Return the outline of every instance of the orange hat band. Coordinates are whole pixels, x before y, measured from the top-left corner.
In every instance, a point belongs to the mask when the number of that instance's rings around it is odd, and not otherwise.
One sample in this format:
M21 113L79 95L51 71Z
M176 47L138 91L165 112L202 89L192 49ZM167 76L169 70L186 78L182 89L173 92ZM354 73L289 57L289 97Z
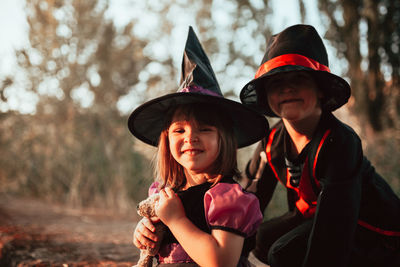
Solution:
M330 72L330 68L316 61L302 55L298 54L286 54L284 55L278 56L270 60L269 60L260 66L256 73L255 78L257 78L270 71L278 67L289 65L296 65L306 67L314 70L321 71L325 71Z

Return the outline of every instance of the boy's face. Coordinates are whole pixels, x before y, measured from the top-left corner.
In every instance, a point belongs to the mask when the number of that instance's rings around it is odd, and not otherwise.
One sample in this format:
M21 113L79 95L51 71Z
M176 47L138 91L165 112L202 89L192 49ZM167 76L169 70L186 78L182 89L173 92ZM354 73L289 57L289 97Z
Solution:
M322 97L322 93L319 91L316 83L312 76L306 72L291 72L278 74L270 78L266 83L264 88L266 88L268 104L273 112L281 118L291 121L298 121L313 115L320 114L321 108L319 99Z

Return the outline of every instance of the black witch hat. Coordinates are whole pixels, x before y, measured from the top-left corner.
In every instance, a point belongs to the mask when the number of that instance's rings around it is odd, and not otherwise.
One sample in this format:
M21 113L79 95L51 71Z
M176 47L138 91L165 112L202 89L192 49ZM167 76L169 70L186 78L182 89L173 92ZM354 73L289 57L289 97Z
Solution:
M170 108L180 104L203 103L214 104L220 106L231 118L233 122L234 133L236 137L239 148L253 144L265 136L269 128L268 123L265 117L240 103L223 97L216 78L208 58L203 49L196 35L190 26L183 57L182 66L181 83L177 92L158 97L143 104L133 111L128 120L128 127L132 134L144 142L153 146L157 146L159 138L165 124L165 116Z
M351 91L349 84L342 78L330 72L327 52L322 40L315 28L310 25L297 24L287 28L269 39L265 55L257 72L254 79L244 86L240 94L240 98L243 104L250 106L261 111L268 116L277 116L272 111L267 103L265 93L271 88L266 88L267 81L276 74L297 71L306 71L314 78L319 88L324 93L321 102L322 109L328 111L333 111L346 103L350 97Z

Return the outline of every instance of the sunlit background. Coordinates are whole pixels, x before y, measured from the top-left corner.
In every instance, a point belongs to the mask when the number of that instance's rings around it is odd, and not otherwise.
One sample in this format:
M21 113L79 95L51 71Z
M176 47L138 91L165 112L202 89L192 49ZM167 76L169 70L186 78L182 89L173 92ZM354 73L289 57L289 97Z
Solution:
M188 25L192 25L196 30L196 13L201 7L199 2L193 5L188 1L159 1L156 6L149 8L145 1L125 0L111 0L104 17L112 20L116 28L121 29L131 22L137 21L132 33L137 37L148 41L143 52L148 57L157 61L163 61L171 59L175 68L179 68ZM0 66L1 74L5 75L18 72L14 50L29 47L29 41L28 36L29 26L26 19L27 12L23 0L1 1L0 6L0 34L3 40L0 44L0 54L2 58ZM254 68L240 68L240 62L232 66L227 65L230 60L229 53L226 48L213 56L213 65L221 78L228 82L221 82L226 91L232 90L237 94L240 90L240 86L234 86L234 84L245 84L249 77L253 76ZM288 26L302 22L299 11L299 2L295 0L287 0L283 2L279 0L268 1L272 11L269 16L271 32L276 33ZM233 40L229 28L234 22L235 18L229 15L238 7L235 1L228 1L221 0L212 2L211 10L211 18L215 26L215 30L218 34L214 37L222 44ZM264 52L258 48L259 42L264 42L265 36L259 35L257 44L249 36L248 29L254 30L257 26L255 21L251 21L235 34L235 43L240 47L244 48L243 53L259 62ZM38 100L37 96L30 94L22 89L18 90L15 88L10 94L8 103L1 106L2 110L17 110L23 113L33 113ZM306 0L304 3L307 13L304 23L313 24L322 35L326 30L321 24L315 0ZM147 77L161 72L162 65L153 62L144 68L140 74L140 83L135 86L145 91ZM129 94L118 102L119 109L125 114L129 112L138 104L134 95ZM85 107L89 107L93 101L93 95L83 87L73 94L77 100ZM171 23L171 32L166 36L160 37L158 30L164 19L169 19ZM52 81L39 91L44 94L58 94L57 82ZM59 25L56 34L67 37L71 35L71 29L66 25ZM262 1L254 0L250 3L257 10L265 10L266 4ZM99 83L101 78L94 71L90 78L93 84ZM173 3L165 18L160 17L161 10ZM333 64L332 70L340 72L340 68ZM330 55L334 58L332 48L327 44ZM100 5L107 1L98 1Z
M293 24L302 23L312 24L324 39L330 60L330 69L351 83L353 92L349 103L335 114L355 129L363 139L364 151L400 196L400 129L399 124L400 104L399 81L400 3L396 0L365 1L301 0L239 1L217 0L198 1L190 0L166 0L154 1L132 0L94 0L90 1L54 0L1 0L0 5L0 128L0 142L2 154L0 161L0 193L34 197L79 207L95 205L100 202L106 207L125 211L146 195L147 187L153 178L151 164L155 150L143 144L129 134L126 125L127 116L138 105L151 98L176 90L179 84L182 55L189 25L193 26L209 57L223 92L227 97L237 100L240 90L253 76L264 54L266 39ZM268 216L278 213L286 206L278 194ZM250 157L252 148L240 149L239 160L241 170Z

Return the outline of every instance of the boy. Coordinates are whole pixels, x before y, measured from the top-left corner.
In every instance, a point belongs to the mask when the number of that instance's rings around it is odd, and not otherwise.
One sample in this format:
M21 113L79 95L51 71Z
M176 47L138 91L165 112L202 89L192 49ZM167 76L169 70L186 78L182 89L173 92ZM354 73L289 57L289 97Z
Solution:
M345 80L329 72L327 53L321 38L312 26L304 25L294 25L273 36L267 45L267 51L254 79L243 88L240 95L241 100L244 104L261 110L265 115L282 118L258 146L246 169L247 178L253 179L250 183L260 200L261 209L265 210L279 180L287 189L289 211L283 215L264 222L259 229L254 254L262 261L273 266L400 266L400 200L385 181L378 175L363 154L361 142L357 134L348 126L339 121L331 112L345 104L350 96L350 87Z

